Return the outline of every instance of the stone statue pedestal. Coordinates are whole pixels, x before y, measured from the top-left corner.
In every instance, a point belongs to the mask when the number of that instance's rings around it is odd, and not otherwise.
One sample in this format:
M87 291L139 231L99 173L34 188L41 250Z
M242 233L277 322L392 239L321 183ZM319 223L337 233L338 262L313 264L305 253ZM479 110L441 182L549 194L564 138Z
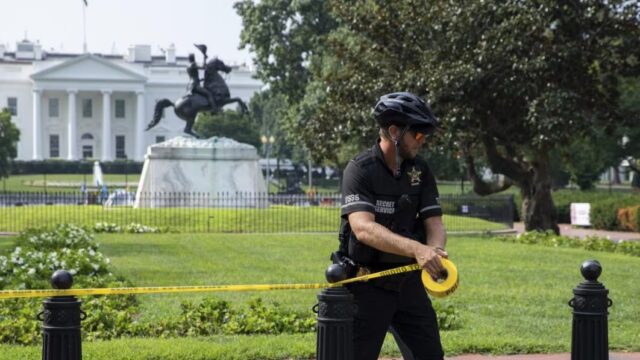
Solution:
M134 204L135 208L163 207L267 207L266 185L259 165L257 151L254 146L238 142L229 138L217 137L206 139L198 139L187 136L178 136L167 141L149 146L147 152Z

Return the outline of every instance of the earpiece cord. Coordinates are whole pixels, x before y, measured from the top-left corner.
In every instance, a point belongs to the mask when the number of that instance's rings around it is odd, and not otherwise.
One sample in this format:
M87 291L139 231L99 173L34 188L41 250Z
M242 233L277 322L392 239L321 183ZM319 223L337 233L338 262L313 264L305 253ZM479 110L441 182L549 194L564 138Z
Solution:
M399 143L403 137L405 133L409 128L409 126L405 126L402 130L398 138L394 139L395 152L396 164L396 168L394 172L394 176L396 179L400 177L400 167L401 165L399 151Z

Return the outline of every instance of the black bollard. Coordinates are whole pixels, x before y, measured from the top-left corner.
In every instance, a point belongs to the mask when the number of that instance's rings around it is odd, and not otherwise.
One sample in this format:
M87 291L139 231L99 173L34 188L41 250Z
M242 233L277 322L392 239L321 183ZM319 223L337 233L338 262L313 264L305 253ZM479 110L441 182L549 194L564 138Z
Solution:
M353 319L354 311L353 296L345 287L337 287L323 290L317 297L319 302L314 308L317 313L317 343L316 356L317 360L353 360Z
M582 263L581 272L586 281L582 282L573 290L575 297L568 302L573 309L572 349L571 360L608 360L608 307L612 306L612 302L607 296L609 291L597 280L603 269L597 260L589 260Z
M38 315L38 319L43 321L43 337L42 360L82 360L81 339L81 321L85 316L80 307L81 303L75 296L60 296L49 298L43 301L43 311ZM72 286L73 280L70 273L64 270L58 270L52 275L51 282L53 288L58 289L68 289Z

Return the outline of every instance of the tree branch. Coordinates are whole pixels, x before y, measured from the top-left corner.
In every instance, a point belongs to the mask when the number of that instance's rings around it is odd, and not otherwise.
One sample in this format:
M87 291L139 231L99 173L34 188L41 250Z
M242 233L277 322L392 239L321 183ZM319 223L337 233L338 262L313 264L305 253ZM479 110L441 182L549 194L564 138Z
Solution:
M463 147L463 155L467 169L467 173L473 184L474 193L484 196L503 191L509 188L514 183L509 178L503 177L502 181L490 182L484 181L477 173L474 158L470 153L468 148Z
M522 182L526 180L529 174L522 166L522 165L515 161L504 157L500 154L494 140L491 136L484 134L482 138L483 143L491 170L495 173L503 174L516 182Z

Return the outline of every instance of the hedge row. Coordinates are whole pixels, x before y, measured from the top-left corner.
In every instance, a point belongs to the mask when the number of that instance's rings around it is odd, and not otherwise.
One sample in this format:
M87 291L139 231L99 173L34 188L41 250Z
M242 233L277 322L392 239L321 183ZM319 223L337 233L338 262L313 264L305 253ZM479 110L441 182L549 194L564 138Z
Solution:
M501 241L522 244L528 244L548 246L553 247L582 248L586 250L620 253L636 257L640 257L640 242L623 240L615 242L607 238L595 236L589 236L583 239L576 237L557 235L550 231L544 232L533 231L520 234L516 236L503 236L493 238Z
M570 208L571 203L590 203L591 207L590 218L593 229L610 230L639 231L629 227L628 222L634 220L625 220L619 216L619 210L628 207L640 206L640 193L636 192L618 191L609 192L605 191L588 191L566 190L560 190L552 193L557 219L559 223L571 223ZM517 195L516 203L519 207L521 203L521 197Z
M91 174L93 170L94 161L78 161L56 160L42 160L38 161L14 161L11 166L11 175L46 174ZM99 162L103 172L108 174L141 173L143 164L142 162L123 160L115 160L113 161Z

